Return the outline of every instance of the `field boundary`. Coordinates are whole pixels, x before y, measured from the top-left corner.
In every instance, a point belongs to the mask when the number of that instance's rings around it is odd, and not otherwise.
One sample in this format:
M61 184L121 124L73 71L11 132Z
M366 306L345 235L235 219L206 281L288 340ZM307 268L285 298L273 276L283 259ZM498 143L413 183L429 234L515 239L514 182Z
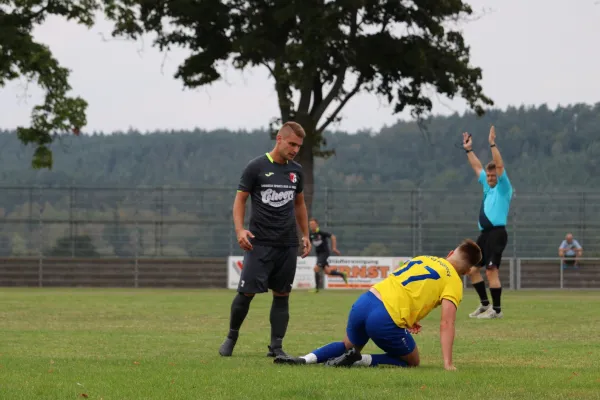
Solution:
M0 259L0 287L123 287L142 288L146 287L163 288L228 288L228 257L168 258L87 258L55 257L9 257ZM503 261L500 271L503 288L517 290L540 289L600 289L600 258L580 258L578 267L562 267L560 258L509 258ZM471 286L466 276L463 281L465 289Z

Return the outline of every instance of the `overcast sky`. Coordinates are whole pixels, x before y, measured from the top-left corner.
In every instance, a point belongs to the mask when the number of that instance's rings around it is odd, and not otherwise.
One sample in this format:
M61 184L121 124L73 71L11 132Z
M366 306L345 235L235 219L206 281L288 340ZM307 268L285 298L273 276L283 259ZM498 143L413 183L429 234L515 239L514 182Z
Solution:
M166 58L148 42L132 42L110 39L110 24L103 20L90 30L59 19L50 19L35 32L36 39L49 45L54 54L62 64L72 70L71 81L75 93L83 97L89 102L87 131L95 130L109 132L133 128L141 130L204 128L254 129L265 127L270 119L277 115L277 104L273 84L264 69L256 69L242 73L231 69L227 71L226 80L198 90L184 90L181 81L172 78L176 68L186 55L186 51L171 51ZM471 46L472 62L483 68L483 85L485 92L501 108L511 105L547 103L551 107L577 102L594 103L600 101L600 0L469 0L475 11L487 10L483 17L464 26L465 41ZM392 109L374 96L363 94L354 98L343 110L344 121L335 128L353 132L362 129L377 130L407 115L392 115ZM40 100L40 92L34 87L27 88L22 80L0 88L0 127L9 128L28 123L31 107ZM463 102L439 99L434 112L444 114L465 110ZM103 35L111 41L103 40Z

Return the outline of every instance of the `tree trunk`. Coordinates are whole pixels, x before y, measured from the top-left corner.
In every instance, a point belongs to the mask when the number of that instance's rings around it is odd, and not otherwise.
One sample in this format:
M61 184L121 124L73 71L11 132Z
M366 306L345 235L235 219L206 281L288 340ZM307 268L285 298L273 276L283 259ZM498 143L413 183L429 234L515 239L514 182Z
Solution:
M305 121L297 120L303 127L306 133L306 137L300 150L296 157L296 161L301 164L304 178L304 196L308 214L310 219L312 209L312 205L314 193L314 154L313 150L314 146L314 137L316 128L309 116Z

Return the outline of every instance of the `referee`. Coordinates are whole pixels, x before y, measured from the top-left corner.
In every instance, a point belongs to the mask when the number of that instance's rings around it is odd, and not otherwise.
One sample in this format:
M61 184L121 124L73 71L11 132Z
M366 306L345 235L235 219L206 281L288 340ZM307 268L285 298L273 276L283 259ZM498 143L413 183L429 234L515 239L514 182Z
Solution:
M302 229L303 258L310 254L311 246L309 239L308 217L304 199L304 179L301 165L293 161L303 143L305 132L300 124L293 122L286 122L279 131L276 137L276 143L272 151L255 158L249 162L242 173L233 207L233 217L238 244L244 251L243 265L237 292L231 306L229 331L226 338L219 349L219 354L226 357L231 356L239 336L239 330L248 313L252 299L257 294L272 291L273 297L270 313L271 341L267 357L285 356L282 345L289 321L289 298L296 272L298 243L297 224ZM251 197L251 212L249 230L244 229L244 217L247 198Z
M482 249L482 258L478 265L471 268L469 275L472 285L479 295L481 304L475 311L468 315L472 318L487 319L504 317L501 308L501 295L502 289L498 270L500 266L503 252L507 244L508 235L506 230L506 226L513 189L504 167L503 161L495 142L496 136L494 126L491 126L489 136L489 143L492 153L493 161L487 164L484 171L481 163L472 150L472 139L470 134L463 132L463 147L467 154L469 162L478 177L478 182L483 186L483 199L481 204L478 223L480 234L477 240L477 245ZM487 296L485 284L478 268L485 267L492 300L492 308Z

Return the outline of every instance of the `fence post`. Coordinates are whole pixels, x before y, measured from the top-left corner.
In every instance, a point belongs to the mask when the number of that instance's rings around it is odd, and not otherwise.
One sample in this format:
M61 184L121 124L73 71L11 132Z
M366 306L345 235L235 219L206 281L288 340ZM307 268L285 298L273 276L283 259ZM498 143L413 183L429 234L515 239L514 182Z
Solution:
M521 279L522 263L521 258L517 258L516 273L516 289L519 290L521 289Z
M585 242L586 220L585 214L586 200L586 196L585 192L581 192L580 214L580 230L579 235L581 242L581 243L584 243L584 247L585 246Z
M417 207L417 225L418 229L417 234L417 242L418 250L417 254L421 254L423 252L422 241L423 232L422 231L423 227L422 226L422 191L420 187L417 190L418 195L417 198L416 209Z
M415 190L411 190L410 194L411 212L411 225L412 246L411 251L413 257L417 254L417 243L416 234L417 226L416 228L417 223L416 210L416 195Z
M138 222L139 210L136 206L134 216L134 250L134 288L138 288L139 284L138 280L139 278L138 258L139 256L139 246L140 236ZM136 197L138 196L134 196L134 198Z
M160 235L160 239L159 243L160 247L160 256L163 256L163 244L164 234L163 230L164 224L163 225L164 219L164 187L160 187L160 227L159 231Z
M510 268L509 269L509 289L514 291L515 287L515 283L514 285L515 279L515 257L514 257L509 260L509 264Z
M517 279L515 275L520 274L520 270L519 272L516 271L519 263L517 259L517 244L518 226L518 222L517 217L518 213L516 211L518 204L514 204L516 205L511 208L512 218L512 224L508 224L509 229L512 225L512 248L513 246L512 256L510 260L510 290L516 290L518 286L516 278ZM516 196L513 192L513 197L517 197Z
M75 259L75 251L74 230L74 214L73 210L74 206L74 187L71 186L69 189L69 230L71 250L71 257Z
M29 203L29 221L28 228L29 232L28 243L29 255L32 256L35 254L35 238L33 237L34 233L33 224L34 223L33 218L33 194L34 186L30 186L28 191Z
M325 225L328 229L330 222L330 194L330 188L326 185L325 192Z
M560 272L560 289L563 289L564 287L564 271L562 263L559 264Z
M38 241L38 286L43 288L43 209L44 205L43 204L42 188L40 185L38 188L39 209L38 222L39 226Z

